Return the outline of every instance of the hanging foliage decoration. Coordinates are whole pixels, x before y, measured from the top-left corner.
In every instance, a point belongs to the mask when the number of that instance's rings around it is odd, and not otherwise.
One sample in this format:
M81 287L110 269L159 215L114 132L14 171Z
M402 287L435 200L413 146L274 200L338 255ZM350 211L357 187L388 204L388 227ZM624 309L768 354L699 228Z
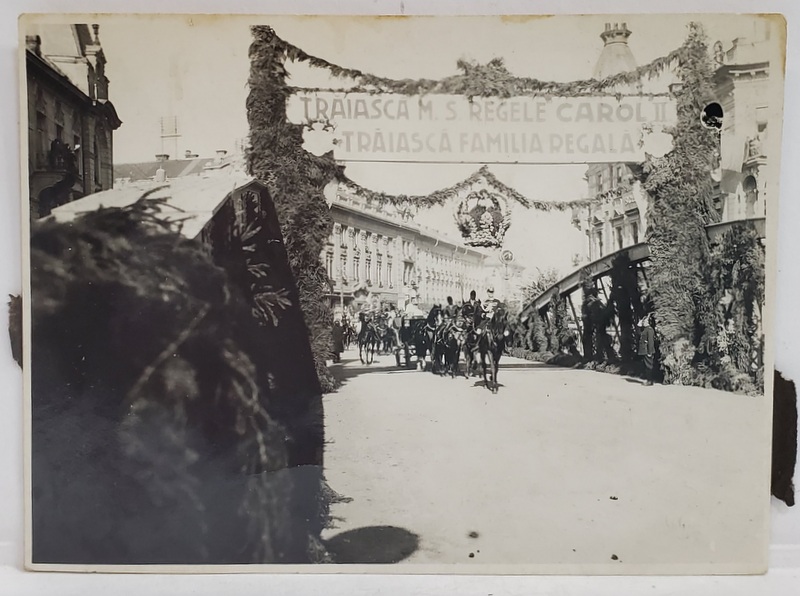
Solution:
M583 207L595 202L595 199L581 199L569 201L548 202L529 199L514 189L506 185L494 176L487 166L482 166L480 169L462 181L446 188L437 190L425 195L407 195L403 194L395 195L368 189L354 182L341 171L339 178L340 182L348 191L369 202L380 204L388 204L401 208L413 206L420 208L427 208L444 205L453 201L458 200L475 187L483 182L490 188L507 199L512 199L523 207L547 212L552 211L563 211Z
M486 64L480 64L473 61L457 60L457 67L461 72L439 80L431 79L405 79L399 80L378 76L356 69L343 67L307 53L288 42L279 38L273 33L274 39L273 46L276 52L286 59L329 71L334 77L353 80L354 86L340 89L293 88L293 91L328 91L382 93L393 93L405 95L440 94L462 95L469 98L476 97L564 96L569 97L594 96L618 96L620 87L628 87L658 77L674 64L683 60L685 50L683 46L634 70L613 75L603 79L590 79L568 82L545 81L528 77L518 77L509 72L501 58L494 58ZM667 93L639 93L643 96L665 96Z

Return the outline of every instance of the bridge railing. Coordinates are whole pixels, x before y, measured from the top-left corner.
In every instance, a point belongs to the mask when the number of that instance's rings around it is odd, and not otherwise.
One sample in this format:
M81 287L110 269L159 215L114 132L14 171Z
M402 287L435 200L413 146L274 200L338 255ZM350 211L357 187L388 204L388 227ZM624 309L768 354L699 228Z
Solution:
M650 260L649 246L645 243L639 243L606 255L576 269L531 300L521 311L521 317L539 316L548 325L555 314L550 312L550 306L553 296L558 295L567 305L566 328L573 338L575 347L580 354L584 355L584 332L582 287L587 278L591 279L594 288L604 307L610 305L612 292L611 273L614 262L621 256L626 256L631 266L635 268L641 286L647 287L647 276L646 269L642 264ZM611 343L610 348L619 353L622 342L622 334L617 314L615 311L608 319L606 331L609 335Z

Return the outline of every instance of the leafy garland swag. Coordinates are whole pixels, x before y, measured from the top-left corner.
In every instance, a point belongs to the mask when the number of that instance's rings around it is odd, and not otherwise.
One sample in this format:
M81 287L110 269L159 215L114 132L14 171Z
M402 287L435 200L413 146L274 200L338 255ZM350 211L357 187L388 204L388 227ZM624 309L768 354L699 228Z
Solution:
M393 205L402 208L408 208L412 206L419 208L425 208L442 205L459 198L461 194L468 191L477 183L484 181L493 189L504 196L514 200L526 208L532 208L543 211L563 211L573 208L585 206L595 201L591 199L583 199L559 202L548 202L532 200L524 196L514 189L504 184L491 173L486 165L464 180L446 188L424 195L393 195L368 189L357 184L342 174L340 180L343 186L358 196L363 198L370 202Z
M653 257L652 299L658 313L667 368L677 377L677 370L688 364L684 355L675 363L676 346L688 345L689 362L711 351L706 331L717 319L703 275L711 257L704 226L717 218L711 203L709 160L719 140L714 131L702 127L697 115L711 96L711 69L704 35L699 25L692 24L683 46L635 70L599 80L591 79L563 83L513 76L497 58L484 65L458 60L460 73L440 80L389 79L338 65L309 54L278 37L268 25L253 28L248 116L252 132L248 162L251 174L267 181L280 216L321 381L327 390L334 386L324 363L329 351L331 312L324 299L328 278L318 256L333 225L321 190L334 179L367 200L405 206L426 207L443 204L481 179L528 208L563 210L586 204L589 200L554 203L532 201L499 182L485 167L460 183L424 196L394 195L365 189L348 178L330 152L318 158L303 150L303 125L290 124L286 117L286 100L296 89L286 84L285 60L307 63L355 83L342 92L394 93L408 95L439 93L479 97L547 96L619 96L618 89L652 79L677 64L682 87L675 95L678 105L678 122L673 132L675 148L668 156L646 163L642 175L645 189L653 198L648 214L652 224L648 237Z

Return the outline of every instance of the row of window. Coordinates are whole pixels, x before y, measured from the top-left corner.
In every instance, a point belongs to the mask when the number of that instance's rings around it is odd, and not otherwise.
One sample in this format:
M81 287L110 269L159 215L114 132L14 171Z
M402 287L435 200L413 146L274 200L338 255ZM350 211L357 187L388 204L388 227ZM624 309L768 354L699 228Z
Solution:
M593 258L599 258L608 253L617 251L640 242L639 236L640 232L638 222L630 222L627 226L623 224L614 227L612 231L612 237L609 241L605 236L602 229L597 230L593 236Z
M623 164L605 164L600 170L590 175L589 181L590 191L594 194L599 194L618 187L622 185L628 174L627 166Z

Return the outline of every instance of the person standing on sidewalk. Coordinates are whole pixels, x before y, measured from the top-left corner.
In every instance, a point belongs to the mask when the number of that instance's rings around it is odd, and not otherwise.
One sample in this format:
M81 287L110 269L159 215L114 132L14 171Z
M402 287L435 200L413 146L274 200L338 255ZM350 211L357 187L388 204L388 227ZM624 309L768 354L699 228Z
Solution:
M344 350L344 328L338 318L334 323L331 334L332 342L332 348L333 362L338 364L341 360L341 355Z
M653 381L655 360L655 332L651 324L649 317L644 317L639 323L640 333L638 349L638 353L642 358L644 364L645 380L645 385L649 386L653 385Z

